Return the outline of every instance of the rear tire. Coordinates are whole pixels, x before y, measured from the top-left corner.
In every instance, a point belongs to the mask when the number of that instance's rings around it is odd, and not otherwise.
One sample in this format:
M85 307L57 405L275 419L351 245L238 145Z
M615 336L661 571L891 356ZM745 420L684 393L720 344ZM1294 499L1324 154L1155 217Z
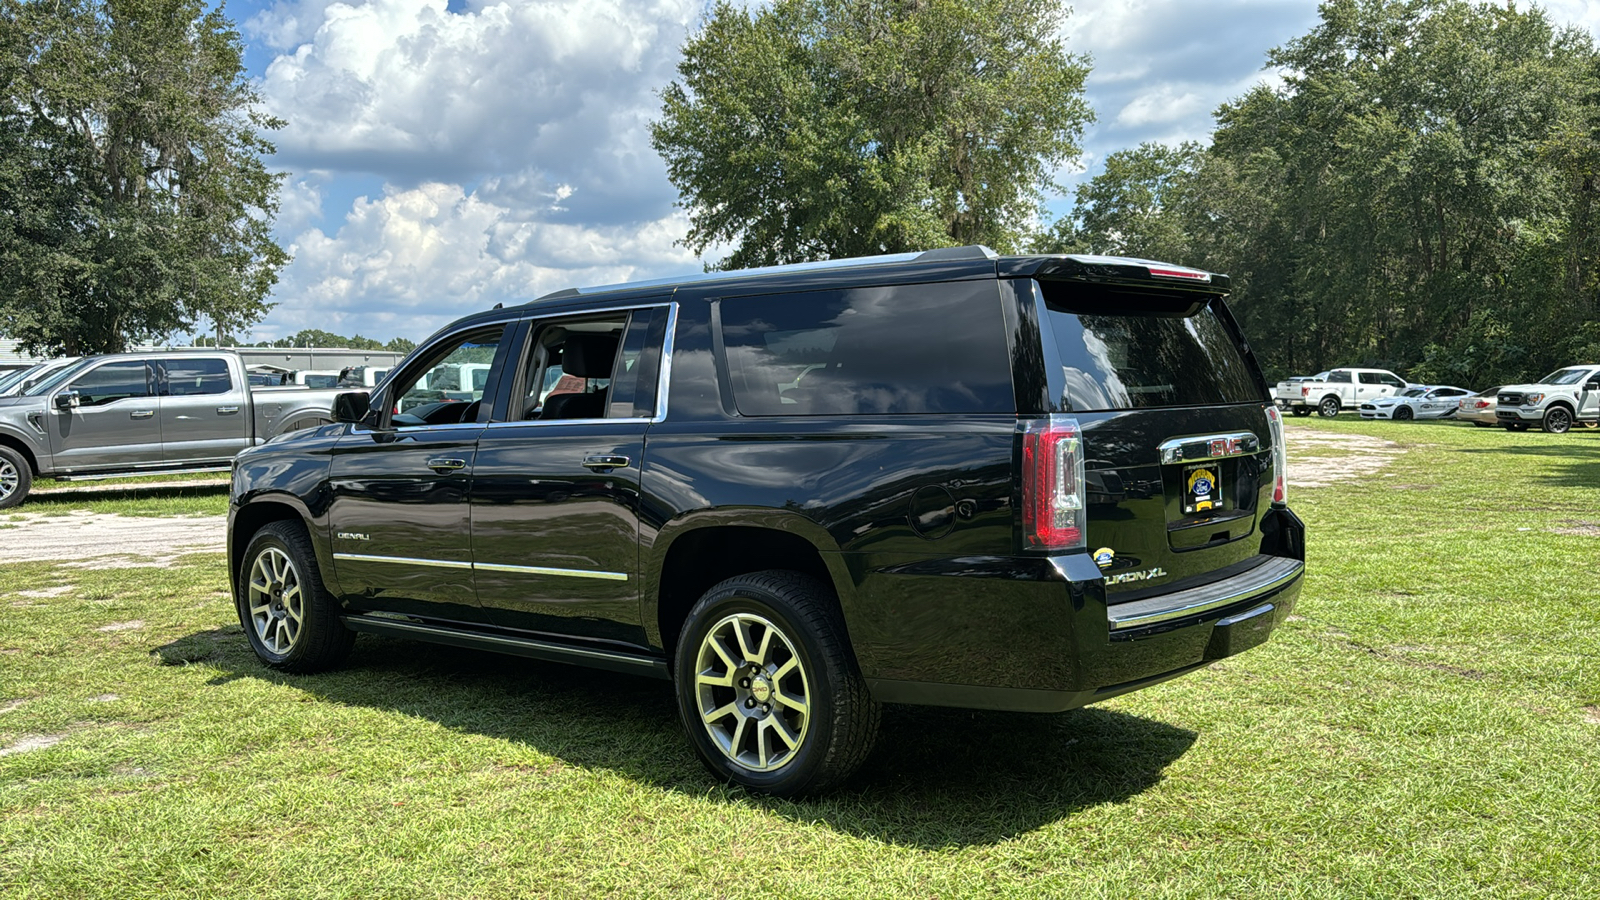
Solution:
M1313 410L1308 407L1301 406L1297 407L1291 407L1292 414L1296 417L1306 417L1312 414Z
M236 583L236 608L249 643L263 663L277 669L302 675L337 668L350 654L355 636L339 619L337 604L323 584L309 536L298 521L276 521L265 526L252 537L241 562Z
M1504 426L1508 431L1517 432L1524 432L1528 430L1529 426L1527 423L1519 422L1511 422L1513 423L1508 423Z
M1319 403L1318 412L1321 417L1328 418L1332 418L1337 416L1341 409L1341 401L1336 397L1326 397Z
M1486 428L1493 427L1493 424L1484 422L1474 421L1472 424L1476 427L1482 428Z
M674 672L681 717L692 745L708 769L717 777L764 794L789 797L825 791L851 776L870 753L880 722L881 708L871 697L854 661L831 589L815 579L795 572L775 570L738 576L715 585L692 607L677 643Z
M1561 434L1567 433L1572 427L1573 419L1572 414L1563 406L1552 406L1545 413L1542 424L1543 429L1548 433Z
M9 447L0 445L0 509L5 509L21 504L30 491L32 482L32 468L21 453Z

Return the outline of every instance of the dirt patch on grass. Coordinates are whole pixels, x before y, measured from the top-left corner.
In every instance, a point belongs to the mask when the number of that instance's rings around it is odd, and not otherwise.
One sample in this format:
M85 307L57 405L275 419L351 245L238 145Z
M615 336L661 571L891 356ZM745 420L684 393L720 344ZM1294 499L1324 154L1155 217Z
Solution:
M144 626L143 620L133 620L131 621L113 623L99 627L95 630L102 632L114 632L138 629Z
M4 756L48 748L65 739L66 734L55 734L53 735L25 735L15 743L0 749L0 756Z
M0 562L61 561L72 566L97 569L112 568L166 567L186 553L223 551L225 539L225 517L215 516L127 517L113 514L76 512L63 516L27 515L0 545Z
M1592 705L1584 708L1585 716L1584 720L1587 724L1596 725L1600 725L1600 705Z
M1285 432L1289 461L1289 482L1292 488L1317 488L1343 482L1355 481L1371 476L1405 453L1405 449L1395 442L1369 436L1321 431L1310 427L1287 424Z
M44 588L36 590L27 590L17 592L17 596L40 599L56 597L69 593L76 589L74 585L62 585L57 587Z
M1600 537L1600 523L1589 521L1579 521L1569 520L1560 527L1550 529L1550 533L1566 535L1575 535L1591 537Z

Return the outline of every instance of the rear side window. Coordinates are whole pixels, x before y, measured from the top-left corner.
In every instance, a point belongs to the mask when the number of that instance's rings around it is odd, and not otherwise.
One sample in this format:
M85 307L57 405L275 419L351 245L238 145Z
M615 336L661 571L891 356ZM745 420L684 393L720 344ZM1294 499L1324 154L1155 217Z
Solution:
M224 394L234 390L226 361L214 357L193 359L167 360L162 363L166 380L166 393L170 396L186 396Z
M995 283L981 282L899 286L723 299L718 304L719 331L738 413L747 416L859 415L941 413L1012 413L1015 409L1003 316Z
M1160 311L1159 306L1116 291L1095 292L1089 297L1066 295L1073 287L1044 285L1046 312L1063 375L1066 406L1072 410L1089 411L1196 406L1264 401L1252 370L1231 335L1208 305L1189 315Z

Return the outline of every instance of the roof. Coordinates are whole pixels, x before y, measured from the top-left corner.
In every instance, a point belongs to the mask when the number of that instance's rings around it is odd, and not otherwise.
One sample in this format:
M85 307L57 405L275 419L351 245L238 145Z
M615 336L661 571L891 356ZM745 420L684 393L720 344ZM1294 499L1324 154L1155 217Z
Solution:
M539 297L525 305L652 288L672 288L829 272L848 269L879 267L913 269L962 263L987 265L994 273L1007 277L1059 277L1101 281L1155 281L1169 287L1203 288L1215 292L1228 291L1229 277L1192 268L1137 258L1088 255L1051 255L1001 256L986 246L974 245L915 252L826 260L747 269L709 272L678 277L565 289Z

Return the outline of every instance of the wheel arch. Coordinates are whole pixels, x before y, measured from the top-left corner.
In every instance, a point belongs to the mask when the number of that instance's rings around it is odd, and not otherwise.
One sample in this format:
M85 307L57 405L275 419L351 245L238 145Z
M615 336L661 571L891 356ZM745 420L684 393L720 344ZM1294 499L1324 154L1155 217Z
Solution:
M807 518L780 514L755 520L729 521L713 513L679 523L655 543L653 564L648 564L640 603L648 639L671 655L683 623L694 603L715 584L738 575L772 569L794 570L815 577L832 587L841 603L851 587L849 578L830 538L825 530Z
M331 560L327 557L323 542L317 540L309 512L299 500L288 494L269 494L252 500L238 509L233 515L229 524L227 549L230 586L236 589L239 569L244 551L255 534L270 523L281 521L295 521L305 527L310 537L325 584L331 571Z
M39 477L41 473L38 457L27 442L6 431L0 431L0 445L14 450L20 453L29 466L34 477Z

